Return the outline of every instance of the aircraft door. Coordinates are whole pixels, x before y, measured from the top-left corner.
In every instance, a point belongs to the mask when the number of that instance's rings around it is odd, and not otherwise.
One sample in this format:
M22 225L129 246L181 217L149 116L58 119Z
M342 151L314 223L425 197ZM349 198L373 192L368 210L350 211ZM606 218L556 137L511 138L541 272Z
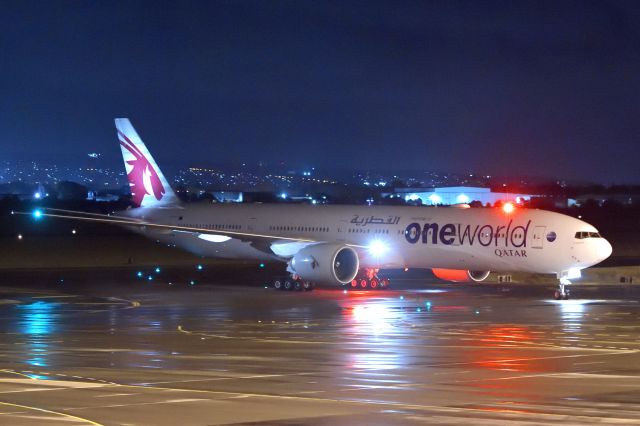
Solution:
M540 249L543 248L543 242L544 240L546 227L544 226L535 226L534 230L531 243L531 247Z

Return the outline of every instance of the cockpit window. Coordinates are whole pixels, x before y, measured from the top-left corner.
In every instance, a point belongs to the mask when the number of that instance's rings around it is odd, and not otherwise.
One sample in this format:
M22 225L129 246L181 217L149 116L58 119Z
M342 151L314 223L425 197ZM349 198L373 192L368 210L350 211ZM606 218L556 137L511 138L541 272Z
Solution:
M575 234L575 238L578 239L597 238L602 238L600 234L597 232L578 232Z

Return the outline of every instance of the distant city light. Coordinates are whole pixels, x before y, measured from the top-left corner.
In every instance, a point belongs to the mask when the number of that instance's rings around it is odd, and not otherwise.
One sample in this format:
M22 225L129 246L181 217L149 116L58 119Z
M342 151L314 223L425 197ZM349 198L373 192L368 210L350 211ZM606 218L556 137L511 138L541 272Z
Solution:
M439 195L434 193L435 194L430 195L429 197L429 201L433 204L440 204L442 203L442 199Z
M470 202L470 200L468 196L464 194L461 194L457 196L456 201L459 203L465 204Z
M17 240L22 240L23 238L22 234L18 234L17 238L19 239Z

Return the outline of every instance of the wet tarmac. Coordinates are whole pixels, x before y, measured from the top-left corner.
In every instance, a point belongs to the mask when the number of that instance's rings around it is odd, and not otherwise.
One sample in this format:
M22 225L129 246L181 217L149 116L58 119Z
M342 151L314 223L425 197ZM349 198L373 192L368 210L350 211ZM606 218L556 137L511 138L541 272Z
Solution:
M534 287L431 285L411 277L399 282L402 289L367 292L321 289L311 292L284 292L253 285L215 285L211 282L186 283L119 279L113 275L97 273L90 283L85 276L56 283L59 273L50 272L40 277L4 275L0 292L0 424L17 425L67 424L116 425L191 425L246 424L258 425L519 424L640 424L640 289L614 286L575 289L572 301L552 301L550 289Z

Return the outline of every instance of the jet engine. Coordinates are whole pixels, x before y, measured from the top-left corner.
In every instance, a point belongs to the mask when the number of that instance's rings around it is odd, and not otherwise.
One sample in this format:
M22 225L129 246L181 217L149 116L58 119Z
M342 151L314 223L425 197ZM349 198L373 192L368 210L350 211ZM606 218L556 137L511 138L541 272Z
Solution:
M448 281L455 282L480 282L485 280L489 275L491 271L476 271L466 270L444 269L432 269L433 274L438 278Z
M340 285L349 283L354 279L358 272L359 268L359 261L357 253L353 248L344 245L320 243L307 246L296 253L291 260L290 264L290 268L295 274L299 275L302 279L317 283Z

